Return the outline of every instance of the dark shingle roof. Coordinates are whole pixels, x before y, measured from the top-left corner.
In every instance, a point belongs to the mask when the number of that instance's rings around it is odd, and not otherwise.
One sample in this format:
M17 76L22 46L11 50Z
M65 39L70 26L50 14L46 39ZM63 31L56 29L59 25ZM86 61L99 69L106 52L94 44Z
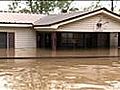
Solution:
M68 13L58 14L50 15L43 17L38 20L34 22L34 26L49 26L63 22L69 20L79 17L90 14L91 13L98 12L96 11L104 10L115 15L119 16L119 15L113 12L108 10L105 8L101 8L93 11L87 12L80 12Z

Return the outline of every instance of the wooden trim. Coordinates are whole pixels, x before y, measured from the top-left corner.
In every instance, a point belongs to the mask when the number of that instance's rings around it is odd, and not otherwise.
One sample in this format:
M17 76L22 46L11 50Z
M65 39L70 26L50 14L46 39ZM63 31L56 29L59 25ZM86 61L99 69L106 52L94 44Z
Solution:
M13 24L9 23L11 24L5 23L7 24L1 24L0 22L0 27L32 27L32 25L28 24Z

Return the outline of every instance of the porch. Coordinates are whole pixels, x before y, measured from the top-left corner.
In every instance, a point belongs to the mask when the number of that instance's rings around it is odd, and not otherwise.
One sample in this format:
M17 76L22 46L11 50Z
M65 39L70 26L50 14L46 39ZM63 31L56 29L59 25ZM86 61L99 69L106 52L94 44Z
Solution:
M46 48L55 50L58 49L77 49L92 48L109 48L110 46L110 42L111 38L110 40L111 34L108 32L36 32L37 34L36 43L37 41L37 48Z

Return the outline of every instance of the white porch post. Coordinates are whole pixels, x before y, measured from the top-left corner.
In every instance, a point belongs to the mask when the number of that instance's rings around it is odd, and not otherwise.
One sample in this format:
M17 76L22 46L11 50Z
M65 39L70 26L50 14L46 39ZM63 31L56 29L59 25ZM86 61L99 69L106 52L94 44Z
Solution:
M118 33L116 32L111 32L110 35L110 48L117 48L118 46Z

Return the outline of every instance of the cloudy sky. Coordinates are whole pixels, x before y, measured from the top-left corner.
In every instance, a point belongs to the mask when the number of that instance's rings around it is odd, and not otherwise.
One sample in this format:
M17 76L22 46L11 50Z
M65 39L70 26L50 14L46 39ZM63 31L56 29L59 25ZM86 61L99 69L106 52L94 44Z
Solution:
M0 10L8 10L8 4L11 2L9 1L0 1Z

